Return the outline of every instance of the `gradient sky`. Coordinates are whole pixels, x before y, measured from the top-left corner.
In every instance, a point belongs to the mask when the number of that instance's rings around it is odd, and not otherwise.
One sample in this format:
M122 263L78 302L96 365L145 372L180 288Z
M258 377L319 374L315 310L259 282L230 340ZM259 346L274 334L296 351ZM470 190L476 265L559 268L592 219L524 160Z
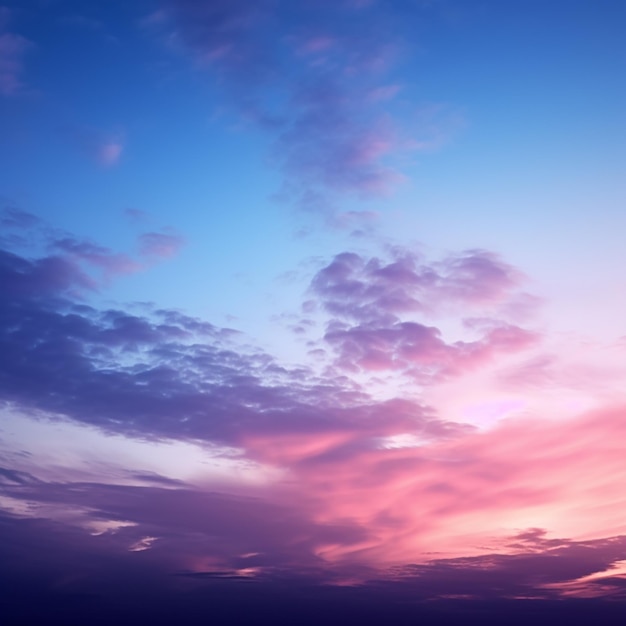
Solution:
M594 607L622 606L626 584L626 244L626 42L626 4L619 0L99 0L4 0L0 17L0 575L16 616L31 593L58 607L69 598L172 598L240 598L313 596L334 607L337 591L362 608L361 592L446 608L462 600L464 611L485 602L595 602Z

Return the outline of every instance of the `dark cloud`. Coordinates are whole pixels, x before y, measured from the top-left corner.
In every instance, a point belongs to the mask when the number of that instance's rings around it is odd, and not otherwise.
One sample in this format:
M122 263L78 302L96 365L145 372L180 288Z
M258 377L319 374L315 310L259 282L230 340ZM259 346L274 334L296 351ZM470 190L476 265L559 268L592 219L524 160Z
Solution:
M264 498L200 490L180 483L154 486L126 486L92 483L54 483L11 476L9 481L0 484L0 493L11 498L29 502L31 507L45 505L66 513L64 518L74 520L70 528L59 527L63 532L78 535L77 543L91 544L87 551L106 549L120 562L133 560L131 553L145 551L136 549L147 536L154 542L146 545L147 558L162 576L169 576L177 572L199 573L214 572L217 568L233 576L252 575L262 579L276 570L315 571L321 576L325 568L323 561L316 553L318 546L336 542L350 545L362 541L368 533L361 525L348 522L315 523L306 510L294 505L293 500L280 501L276 494L266 493ZM97 534L89 530L90 524L124 522L122 526ZM28 549L22 556L26 562Z
M159 624L185 618L185 623L205 623L209 619L241 624L262 617L275 623L338 624L357 618L361 624L375 624L390 619L399 624L456 624L463 623L502 624L546 624L564 620L566 624L621 624L624 609L623 578L608 577L602 581L616 590L612 602L578 599L563 600L543 585L570 579L594 568L601 569L623 556L625 538L619 537L583 543L570 543L559 551L547 550L540 554L500 555L437 561L392 572L386 580L374 578L359 585L343 586L327 585L337 576L305 563L296 574L282 568L280 562L261 576L251 577L248 571L268 555L231 558L231 566L185 569L173 554L184 546L183 555L193 553L201 564L204 549L217 543L215 523L198 533L187 529L197 527L195 509L184 506L179 515L168 515L167 535L156 541L152 550L128 551L129 544L148 529L131 527L94 536L78 528L41 519L20 519L4 514L0 516L0 603L5 623L104 624L135 619ZM227 517L237 511L228 501L208 495L206 506L198 498L200 521L215 515ZM141 494L135 506L130 496L124 511L136 511L146 497L159 503L161 512L172 502L160 500L159 490ZM79 490L91 505L103 497L101 488L94 484L94 491ZM250 522L251 537L244 540L249 546L264 536L263 523L260 530ZM261 520L253 501L242 504L254 523ZM243 527L238 523L228 532L227 548ZM294 541L291 559L305 547ZM279 524L274 533L286 528Z
M398 570L398 579L406 584L419 583L420 592L426 596L439 597L446 594L485 599L492 597L525 597L546 598L557 597L565 590L572 587L572 582L598 572L607 572L605 577L600 576L594 581L582 581L575 589L580 592L585 588L589 589L605 580L611 580L610 567L626 557L626 536L618 536L586 541L575 541L566 539L550 540L543 539L545 531L538 529L528 529L513 539L530 539L530 545L515 545L520 549L517 554L487 554L474 557L435 560L423 565L411 566ZM626 600L626 596L618 583L613 592L616 597Z

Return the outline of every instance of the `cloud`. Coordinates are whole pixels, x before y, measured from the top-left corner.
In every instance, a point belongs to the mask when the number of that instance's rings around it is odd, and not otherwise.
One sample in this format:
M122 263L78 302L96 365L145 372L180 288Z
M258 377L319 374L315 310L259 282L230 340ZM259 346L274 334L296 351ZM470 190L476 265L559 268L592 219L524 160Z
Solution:
M332 85L319 85L307 93L299 94L298 105L301 109L300 116L289 129L281 134L275 147L275 153L283 165L286 172L309 187L320 186L331 190L356 192L366 195L371 194L376 195L383 194L403 179L399 173L382 164L382 158L393 150L396 141L390 123L381 118L371 123L364 121L360 124L355 123L355 113L340 94L333 93L337 89Z
M105 168L116 166L121 159L125 146L125 139L123 133L119 132L107 132L97 129L85 126L73 126L62 129L62 132L69 141L84 157Z
M1 470L0 496L29 504L30 512L18 514L25 520L52 515L75 530L62 531L78 536L73 545L84 545L85 551L76 550L72 559L86 562L95 548L120 562L112 569L142 566L129 558L139 543L146 549L154 575L185 571L205 578L239 576L271 581L279 573L290 576L305 575L318 584L352 577L366 585L392 583L424 600L458 594L475 598L529 596L549 598L570 592L573 583L587 589L597 587L603 576L616 595L622 592L610 568L626 558L625 528L621 516L624 463L618 443L623 435L623 406L582 416L567 425L574 437L564 442L560 422L515 420L488 433L458 432L452 437L436 438L439 427L433 420L434 444L416 449L355 446L348 438L336 439L332 452L312 448L297 450L288 440L268 437L265 454L291 466L289 481L254 489L230 486L230 493L174 481L138 476L139 484L121 485L92 482L55 482L10 469ZM44 569L60 569L46 550L21 556L21 570L35 559L50 562ZM612 502L613 519L605 516L606 527L599 527L594 504ZM531 518L558 526L556 533L522 524ZM90 528L108 523L111 529L96 536ZM380 411L410 410L410 405L388 405ZM52 535L58 537L61 527L58 521Z
M423 380L425 376L436 379L453 374L458 374L482 364L499 352L508 353L526 348L536 343L537 335L516 326L502 325L489 331L477 341L447 343L441 339L441 332L436 328L412 322L399 322L386 327L363 324L357 326L330 328L323 338L338 351L337 364L343 369L354 370L358 368L365 370L390 370L414 371L417 377Z
M149 232L139 236L140 254L148 258L169 258L177 255L180 251L184 244L184 240L181 236L169 233Z
M621 561L626 553L626 536L618 536L589 541L556 540L543 540L541 548L531 550L521 549L515 554L498 553L466 558L434 560L427 564L405 568L398 571L399 577L408 576L403 584L418 587L424 596L436 597L444 595L478 599L486 599L501 596L504 592L510 597L530 597L547 599L558 597L561 586L566 589L568 582L583 578L591 573L608 571L614 563ZM613 589L605 592L605 596L624 599L624 593L618 584L613 583ZM545 536L545 531L541 529L530 529L518 536L538 531ZM608 575L605 580L611 585Z
M0 260L5 284L11 297L4 303L0 386L5 400L28 410L54 414L124 435L203 441L244 448L254 459L269 460L270 441L285 441L284 461L354 451L376 447L379 439L426 428L434 437L436 420L419 404L379 403L350 379L321 377L305 367L286 368L260 349L244 348L232 332L173 311L154 309L139 315L120 310L99 310L75 300L103 284L94 278L91 267L101 271L105 276L136 269L129 258L87 241L56 234L48 239L48 247L61 254L32 260L7 251ZM344 362L371 367L374 357L408 365L441 357L449 368L496 353L500 346L511 348L519 338L500 328L492 330L485 346L451 346L439 340L436 329L395 322L388 328L353 327L326 333L326 342L337 347ZM142 237L144 257L168 255L180 242L174 236L149 233ZM380 269L385 280L396 279L403 273L389 266ZM271 452L272 461L281 466L281 457Z
M133 436L197 440L245 448L252 456L267 459L267 438L284 439L287 458L318 456L341 449L348 453L377 446L378 439L426 429L434 437L436 421L421 404L380 403L350 378L317 374L307 367L284 367L263 350L243 347L235 333L173 311L153 308L140 315L121 310L99 310L77 302L118 274L144 269L146 262L174 254L182 240L171 233L146 232L139 237L139 260L53 230L45 238L48 254L34 259L5 251L0 267L10 300L4 303L2 388L6 400L34 411L56 413L70 419ZM464 304L504 299L516 283L506 265L484 253L465 254L440 264L442 273L397 250L389 263L344 252L314 276L311 291L320 296L323 309L333 315L321 340L336 351L334 365L345 370L395 371L433 382L441 377L458 376L499 356L527 348L537 337L530 331L493 319L475 341L445 341L436 327L399 319L398 314L419 309L419 299L434 293L439 300L458 299ZM480 288L470 289L471 282L480 283ZM20 353L19 368L13 362Z
M385 589L420 600L460 597L484 600L515 597L553 599L573 593L623 597L622 579L612 570L626 558L626 534L605 532L595 537L574 539L531 526L508 534L531 509L553 513L565 504L572 507L565 525L580 532L591 517L579 516L593 501L598 488L611 486L613 496L620 493L621 477L606 472L620 457L619 448L602 435L590 443L588 434L619 436L622 411L586 415L572 424L581 444L578 450L554 443L558 425L513 423L489 435L470 433L419 451L403 449L364 449L348 457L342 454L326 455L292 465L291 485L228 493L178 483L138 485L116 485L92 482L55 482L7 469L0 470L0 497L29 503L31 512L2 517L5 537L23 537L20 542L3 541L1 563L19 580L21 573L34 572L49 586L62 583L72 590L124 584L127 576L166 593L173 591L172 573L193 580L250 580L273 585L283 577L301 578L314 586L353 579L372 593ZM540 487L535 477L550 470L549 484ZM62 560L54 557L67 540L72 546ZM584 447L591 453L572 475ZM89 528L109 522L110 530L96 533ZM443 556L437 549L454 554L471 552L470 556ZM44 521L54 510L59 522ZM274 451L285 450L284 442L274 443ZM522 455L532 440L533 452ZM36 548L43 540L48 549ZM613 509L618 521L620 507ZM151 573L141 576L144 567Z
M5 410L27 419L52 419L86 426L107 434L150 441L190 442L256 467L273 469L272 478L260 484L201 475L189 483L120 466L112 473L125 479L118 485L101 470L101 480L60 479L31 458L11 456L0 472L0 505L8 512L10 532L27 534L49 528L60 548L69 534L76 548L66 566L35 554L9 557L17 572L39 567L46 585L60 584L68 567L90 586L109 583L84 567L92 557L110 564L101 571L142 571L147 562L161 582L177 572L190 584L206 581L267 580L298 575L317 582L355 581L375 586L386 579L418 586L425 597L461 594L484 597L533 593L545 599L572 592L571 585L599 586L580 577L599 574L624 557L623 489L626 467L620 442L624 440L624 408L617 404L580 415L515 415L484 429L457 420L414 396L383 399L341 371L285 365L241 335L173 310L146 306L141 313L94 307L81 300L92 288L88 267L114 267L115 252L53 231L46 241L57 254L28 255L5 251L0 256L0 271L6 294L0 302L0 394ZM402 318L420 311L423 301L446 310L452 302L464 309L498 306L516 291L519 277L506 263L485 252L470 251L431 263L396 248L386 260L343 252L319 270L310 286L330 320L324 337L345 369L422 369L460 377L490 359L497 370L500 360L533 341L533 333L491 318L482 320L476 341L446 341L438 328ZM173 241L148 236L145 240L163 256ZM26 227L32 220L13 212L6 219ZM425 387L439 385L437 375L422 379Z
M64 291L72 288L74 297L84 290L94 290L107 285L116 277L144 270L161 260L170 258L178 254L184 245L184 239L170 230L145 232L138 235L135 255L120 253L94 242L51 227L38 217L16 208L10 207L0 213L0 222L5 228L2 239L7 249L4 253L14 257L15 263L33 266L30 270L24 269L21 278L28 274L33 284L46 291L49 283L52 290ZM17 250L45 250L49 255L33 261L18 257L9 252L11 248Z
M24 56L33 46L32 42L20 35L9 31L7 26L11 18L11 12L9 8L5 7L0 7L0 94L6 96L13 96L18 94L23 91L24 86L21 80L21 76L24 66Z
M0 217L0 223L7 229L19 228L24 229L39 226L41 221L38 217L34 215L15 207L9 207L2 210Z
M54 239L50 244L51 248L64 254L66 258L78 264L83 264L96 268L102 272L104 280L107 281L117 275L136 272L140 267L139 263L126 255L113 252L109 249L89 241L81 240L70 236Z
M397 248L391 251L391 258L387 260L376 257L366 258L354 253L344 253L337 255L331 263L317 273L311 284L311 291L323 309L336 316L362 322L382 324L397 321L402 313L433 311L452 303L468 307L477 307L501 304L506 301L521 284L523 278L519 272L493 254L482 250L469 250L438 262L430 263L409 250Z
M151 217L149 213L140 209L132 208L127 208L124 210L124 214L128 219L132 223L141 225L149 222Z
M422 381L460 374L489 361L498 353L510 353L527 348L537 342L537 335L503 319L488 317L479 322L475 320L467 326L480 333L478 340L446 342L437 327L424 325L416 319L459 310L483 310L500 316L518 296L517 291L522 281L521 274L494 255L482 250L470 250L437 262L429 262L408 250L397 248L391 251L388 259L366 258L354 253L342 253L314 276L309 290L314 299L307 301L307 311L319 309L331 315L324 337L325 342L334 348L337 355L336 366L349 371L374 371L393 370L409 373Z
M506 423L486 433L455 428L449 437L442 437L440 427L434 422L434 439L417 447L337 447L335 454L317 455L293 467L302 491L315 505L316 519L358 519L370 532L369 538L356 545L327 544L319 547L319 554L332 563L361 563L385 569L394 563L435 561L449 555L474 555L487 564L491 555L503 554L501 561L516 562L510 555L544 553L555 557L566 554L558 547L572 544L568 538L557 541L539 536L510 535L515 528L523 528L529 520L545 524L558 537L576 537L589 539L625 535L621 512L624 502L620 485L625 469L618 447L611 442L621 440L623 407L595 412L567 422L520 419ZM573 579L593 571L594 566L572 563L563 558L561 579L542 578L540 559L528 559L528 572L517 572L537 588L543 583ZM613 562L624 558L623 543L612 552Z
M216 78L216 84L240 116L249 123L269 132L274 139L272 154L285 176L285 183L280 195L316 211L328 212L332 196L338 193L350 193L362 197L377 196L391 191L405 179L392 163L394 155L410 144L399 140L395 123L384 107L399 90L399 86L389 83L388 75L404 43L394 16L379 3L347 2L307 2L299 4L297 20L292 5L281 0L263 0L259 2L166 0L162 9L147 22L150 27L160 29L166 41L191 53L197 64Z
M386 434L394 420L391 416L383 423L358 424L358 409L351 406L358 396L353 390L315 378L302 369L290 371L279 366L274 359L260 351L238 353L231 344L232 333L172 311L156 310L150 315L140 316L117 310L97 310L67 299L72 293L93 287L87 276L77 266L61 258L47 257L33 262L6 252L0 259L3 280L10 298L3 303L0 369L0 386L5 400L33 410L56 413L75 420L133 436L194 439L237 445L251 432L315 433L370 430L373 436ZM323 405L339 407L331 411Z

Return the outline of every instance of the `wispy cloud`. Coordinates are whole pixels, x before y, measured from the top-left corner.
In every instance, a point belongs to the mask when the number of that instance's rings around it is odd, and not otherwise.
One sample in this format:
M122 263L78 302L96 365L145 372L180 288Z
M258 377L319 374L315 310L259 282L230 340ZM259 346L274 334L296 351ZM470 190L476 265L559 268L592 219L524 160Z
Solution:
M402 89L390 81L390 73L406 43L400 34L401 30L381 4L372 2L299 3L297 20L291 3L275 0L264 0L260 2L192 2L185 0L169 0L146 24L162 29L169 42L190 51L201 68L213 74L226 97L245 120L268 131L274 138L272 154L285 176L285 183L280 195L316 211L328 212L334 193L351 193L361 197L380 196L393 190L405 178L392 162L397 153L407 149L421 149L424 141L431 147L440 138L433 138L434 122L431 115L427 140L412 142L398 137L399 131L386 107Z
M170 229L138 233L135 254L121 253L91 241L51 227L35 216L16 208L9 208L0 213L0 222L5 228L1 241L6 247L4 254L14 258L16 264L23 264L25 274L45 291L49 288L62 291L69 290L76 296L82 289L95 290L109 284L115 277L144 270L161 260L173 257L183 248L186 240ZM36 260L22 258L11 253L8 249L19 250L44 250L49 254Z
M24 87L21 76L24 68L24 58L26 54L34 45L32 42L19 34L9 30L9 23L11 20L11 11L8 7L0 6L0 94L7 96L13 96L18 94L23 91Z
M120 132L106 132L93 128L85 126L70 126L61 130L69 142L86 158L103 167L107 168L115 166L121 159L125 145L125 141L124 134Z
M142 233L139 238L140 254L148 258L161 259L169 258L177 255L185 243L185 240L179 235L173 233L155 232Z

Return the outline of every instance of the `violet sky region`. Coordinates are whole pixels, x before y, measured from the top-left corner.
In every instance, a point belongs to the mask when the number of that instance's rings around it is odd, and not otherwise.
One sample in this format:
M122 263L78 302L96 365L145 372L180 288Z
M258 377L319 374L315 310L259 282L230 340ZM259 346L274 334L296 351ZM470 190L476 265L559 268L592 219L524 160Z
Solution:
M476 623L559 621L617 624L626 612L626 38L626 3L619 0L5 0L0 9L0 622L8 624L232 623Z

